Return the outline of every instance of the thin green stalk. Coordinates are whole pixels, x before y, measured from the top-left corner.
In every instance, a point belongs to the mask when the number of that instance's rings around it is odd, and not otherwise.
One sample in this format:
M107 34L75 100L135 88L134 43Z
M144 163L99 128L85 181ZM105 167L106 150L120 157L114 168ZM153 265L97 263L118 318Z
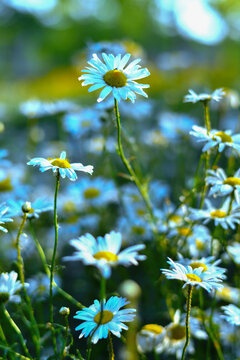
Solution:
M106 280L102 275L101 277L100 292L100 300L103 301L106 297Z
M211 129L210 119L209 112L209 100L205 100L204 102L203 100L204 112L204 119L206 128L207 130L208 135Z
M114 99L115 105L114 109L115 109L116 118L118 135L118 153L121 159L127 170L131 176L131 180L134 181L146 205L150 218L152 225L156 224L155 223L152 207L147 190L143 184L141 182L137 176L130 163L125 156L122 145L121 138L121 129L120 116L118 107L118 103L116 99Z
M231 194L231 200L230 201L228 210L227 215L230 215L232 210L232 207L234 199L234 189Z
M183 349L182 354L181 360L184 360L185 358L185 356L186 350L189 344L190 338L190 334L189 321L191 309L192 294L193 286L189 285L188 284L188 289L187 306L187 310L185 323L186 325L186 339L185 344Z
M37 238L35 233L32 221L32 219L29 219L30 228L32 235L34 241L39 255L42 262L42 264L47 275L50 279L50 271L47 262L45 254L42 247ZM53 282L53 286L57 288L58 293L64 297L67 300L77 307L81 309L84 308L84 305L83 305L72 296L56 284L54 280Z
M215 169L214 168L217 164L221 156L221 151L220 153L218 149L215 157L212 163L211 168L211 169Z
M8 344L8 343L4 333L1 324L0 327L0 337L2 341L2 343L5 344L1 346L5 347L3 348L9 352L10 347L9 349ZM14 360L13 355L13 354L14 353L10 352L9 356L11 360L13 359Z
M110 330L109 332L108 335L108 348L109 356L109 360L114 360L115 358L113 344Z
M22 334L20 330L2 303L1 305L1 310L2 314L6 319L12 328L17 334L20 341L20 343L25 354L25 355L31 359L33 359L32 358L29 352Z
M56 253L57 249L58 239L58 234L57 213L57 198L60 182L60 176L59 169L56 176L56 182L54 200L54 219L55 235L55 239L52 257L50 273L50 322L52 326L52 334L53 346L55 354L57 354L57 350L55 332L53 326L53 279L55 264Z
M33 310L30 298L27 293L25 285L24 268L24 264L23 259L21 255L20 241L20 237L23 231L24 226L26 222L27 216L27 212L24 211L22 220L17 236L16 240L17 254L17 260L19 272L19 276L25 300L29 310L29 314L30 320L32 327L33 330L32 335L33 342L35 346L36 350L36 356L38 360L40 357L40 335L37 322L36 321Z
M21 360L30 360L30 358L28 357L26 357L22 355L21 354L16 352L9 347L4 345L1 345L0 343L0 349L7 350L9 353L10 358L16 360L16 359ZM1 359L3 359L2 357Z
M220 344L217 338L215 338L214 334L211 329L211 328L207 326L206 321L206 319L204 311L204 303L202 289L199 289L199 298L201 315L202 321L205 329L214 346L218 356L219 360L224 360ZM209 353L208 356L209 358Z
M65 315L64 317L65 323L65 327L64 342L63 350L60 358L62 360L64 360L65 356L65 349L67 345L68 336L69 330L69 326L68 315Z
M157 353L155 347L153 350L154 360L159 360L159 357Z

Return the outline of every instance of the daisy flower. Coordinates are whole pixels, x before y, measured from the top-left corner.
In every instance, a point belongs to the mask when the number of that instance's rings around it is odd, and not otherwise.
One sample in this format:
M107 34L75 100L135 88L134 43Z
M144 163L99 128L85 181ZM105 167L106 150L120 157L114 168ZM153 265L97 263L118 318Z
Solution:
M32 202L27 202L30 208L30 212L27 212L27 217L32 219L33 218L39 218L40 214L47 211L53 210L53 205L47 200L42 198L38 198L31 203ZM11 216L15 217L16 216L21 216L23 211L22 208L26 202L22 200L14 200L12 199L7 202Z
M102 305L97 299L90 307L77 312L74 318L85 321L74 329L77 331L82 330L79 338L90 336L92 336L91 340L95 345L99 339L106 338L108 337L108 333L110 332L120 338L122 329L126 330L129 328L122 322L128 322L132 321L135 315L135 309L128 309L130 308L119 310L121 308L129 303L126 298L116 297L118 296L112 296L107 302L104 298Z
M0 205L0 224L4 224L6 222L11 222L14 221L10 218L6 216L7 210L8 212L8 207L3 203L1 204ZM7 231L8 233L8 230L2 226L0 226L0 230L6 233Z
M85 166L80 163L74 163L70 164L68 160L66 158L66 153L65 151L61 152L61 153L59 158L55 158L50 160L49 159L41 158L34 158L30 160L27 164L27 165L38 166L40 167L40 172L44 172L51 169L55 174L56 172L57 174L58 170L62 178L68 177L71 181L75 181L77 178L76 172L74 171L81 171L86 172L90 174L92 174L93 170L93 166L89 165Z
M235 242L231 245L233 246L227 246L227 250L233 258L236 264L240 264L240 243Z
M206 210L189 208L189 210L191 214L190 218L195 221L199 220L203 220L203 224L206 224L212 220L214 221L215 226L220 225L225 229L232 228L230 229L235 229L235 224L239 224L240 222L240 208L234 201L233 203L231 212L228 214L229 207L230 203L230 199L228 198L227 198L221 208L217 208L213 207L209 199L205 200L205 204L208 208Z
M223 169L219 168L215 170L208 170L207 172L209 176L206 177L206 183L212 185L212 186L209 193L210 196L225 196L234 193L235 198L236 202L240 205L240 169L235 173L233 177L227 177L227 176Z
M156 324L145 324L137 334L136 338L138 351L141 353L151 352L155 349L156 351L157 346L162 344L163 339L166 332L165 328L163 326ZM160 352L159 349L158 352Z
M193 268L191 269L202 268L202 272L210 273L211 274L220 275L225 273L226 269L219 267L218 264L222 261L219 259L215 261L215 256L203 257L199 259L191 259L185 258L180 254L178 254L178 263L179 263L185 266L190 266ZM171 265L170 261L167 262ZM222 279L226 276L223 275Z
M138 265L138 260L145 260L147 256L143 255L139 255L137 252L145 248L145 244L140 244L132 246L120 252L121 245L122 241L122 235L118 232L112 231L103 237L100 236L96 239L89 233L76 239L71 240L70 243L74 248L75 246L76 251L72 256L68 256L63 259L72 261L76 260L80 260L86 265L93 265L97 267L105 278L109 278L111 274L111 266L122 265L126 266L133 265Z
M232 135L232 130L221 131L217 130L211 130L209 131L205 128L194 125L192 128L192 132L191 130L189 134L197 138L197 142L206 142L202 150L203 152L207 151L211 148L216 147L218 147L218 151L221 152L226 148L224 147L230 147L238 151L240 151L240 134L238 134Z
M192 103L208 101L213 100L217 102L219 102L225 94L225 93L222 88L218 88L220 89L216 89L212 94L208 94L204 93L197 94L191 89L189 90L189 94L187 94L184 98L184 102L192 102Z
M92 85L88 91L91 92L103 88L97 101L100 102L103 100L112 92L113 96L117 101L129 99L134 103L136 98L136 93L148 98L143 89L150 86L146 84L140 84L135 81L149 76L150 74L147 68L142 69L138 64L142 59L136 59L134 60L126 66L130 58L131 54L125 54L122 58L121 54L115 56L112 54L108 54L102 53L102 57L103 61L98 58L97 54L93 54L92 59L87 63L91 66L81 71L85 73L77 79L83 80L82 86Z
M22 287L22 285L18 279L17 281L18 274L14 271L9 272L11 273L2 273L0 276L0 303L5 303L9 301L18 302L20 302L20 297L19 295L15 295L16 291L20 290ZM27 285L29 284L25 283L25 287L29 286Z
M202 267L193 268L190 266L185 266L179 263L174 262L172 259L168 258L168 262L172 268L171 270L165 269L161 269L164 275L169 279L174 279L181 280L185 282L183 288L187 286L187 285L196 286L197 288L201 287L205 289L206 291L210 292L214 289L220 291L223 286L218 282L222 282L223 276L221 273L209 272L204 272Z
M231 324L240 326L240 309L236 306L232 304L228 305L221 308L225 311L223 312L226 314L221 316L226 319Z

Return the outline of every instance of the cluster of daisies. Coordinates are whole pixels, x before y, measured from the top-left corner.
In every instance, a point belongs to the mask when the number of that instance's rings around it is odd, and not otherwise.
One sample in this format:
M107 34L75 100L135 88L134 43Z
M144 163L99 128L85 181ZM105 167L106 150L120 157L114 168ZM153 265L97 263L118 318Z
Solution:
M176 208L169 203L158 209L158 205L154 206L154 216L157 232L175 244L178 250L178 261L168 258L169 269L160 269L167 279L178 280L183 283L183 287L202 288L214 297L225 290L226 270L217 265L221 262L209 254L213 252L213 240L207 225L210 221L226 230L234 230L240 222L240 170L227 175L224 170L213 165L206 169L204 185L209 188L208 196L213 197L213 201L206 199L204 193L204 207L197 209L183 205ZM101 102L111 95L112 104L128 99L134 104L137 94L148 97L144 90L150 86L146 84L141 84L136 81L149 76L149 71L139 65L140 59L135 59L129 63L130 54L116 55L102 53L101 58L96 53L88 62L89 66L84 70L79 78L84 86L90 85L89 92L101 90L97 101ZM94 237L90 232L68 241L74 249L74 254L64 257L64 261L80 261L84 265L95 267L104 281L111 277L113 268L120 266L138 265L138 262L146 259L146 255L139 253L147 247L142 242L122 249L123 238L120 231L112 231L102 236ZM95 344L101 339L107 339L110 333L120 338L122 330L128 330L126 323L134 320L136 310L128 307L129 301L119 296L111 296L108 300L104 296L100 301L95 299L93 304L77 312L74 318L82 322L75 329L81 332L79 337L89 337L91 342ZM180 359L186 339L186 329L183 317L178 310L175 314L172 322L165 326L157 324L145 324L138 333L136 339L139 353L152 352L174 354ZM206 128L194 125L189 134L199 142L204 143L202 151L208 158L213 151L217 159L225 151L240 152L240 134L232 134L231 130L224 131ZM59 157L45 159L41 157L32 158L27 164L33 166L38 166L41 172L51 170L58 180L67 178L73 182L77 180L77 171L92 175L94 166L69 162L66 152L62 151ZM39 217L42 212L52 210L52 203L38 199L34 202L23 203L11 200L0 205L0 225L11 222L13 217L26 213L29 220ZM138 235L145 239L152 238L151 227L146 225L146 209L140 206L135 194L124 190L131 223L125 221L117 225L126 232L126 228L131 228L131 234ZM72 197L76 200L79 196L81 186L81 203L97 204L117 197L114 187L101 180L92 183L91 187L85 186L84 178L81 185L71 188ZM21 284L15 271L0 274L0 302L5 305L8 301L19 302L21 297L17 294L23 287L28 288L28 283ZM224 95L223 89L217 89L211 94L197 94L191 89L183 101L193 103L202 102L206 108L212 100L218 102ZM240 310L236 305L222 306L222 318L235 325L240 325ZM197 338L206 339L208 335L202 327L201 321L193 316L190 320L190 328ZM228 252L239 264L240 254L239 243L227 247ZM99 196L104 188L109 190L109 197ZM191 340L187 350L192 353L195 346ZM160 196L161 200L169 192L166 187ZM152 188L156 204L158 200L153 183ZM71 208L72 204L66 201L64 210ZM69 107L69 104L59 104L58 109ZM179 253L189 253L190 258L185 258ZM47 114L53 110L50 105L45 110ZM5 226L0 226L0 231L7 232ZM141 219L137 221L132 214L137 214ZM215 198L223 200L215 205ZM130 197L134 198L130 206Z

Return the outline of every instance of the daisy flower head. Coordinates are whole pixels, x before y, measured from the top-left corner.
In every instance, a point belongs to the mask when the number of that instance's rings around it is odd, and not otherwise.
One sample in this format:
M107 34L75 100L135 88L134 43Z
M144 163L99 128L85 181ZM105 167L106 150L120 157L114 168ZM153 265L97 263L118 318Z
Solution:
M185 266L179 263L174 262L172 259L168 258L168 262L171 266L171 270L165 269L161 269L164 275L169 279L175 279L179 280L184 281L183 289L188 285L195 286L198 288L201 287L205 289L206 291L210 292L214 289L221 291L223 285L219 284L221 283L224 276L220 272L220 274L213 272L208 271L204 272L204 268L202 267L193 268L190 266Z
M75 171L81 171L86 172L90 174L92 174L93 170L93 166L89 165L85 166L80 163L74 163L70 164L68 160L67 158L66 160L66 152L62 151L59 158L50 159L40 158L34 158L30 160L26 165L39 166L39 171L44 172L48 170L52 170L55 174L59 172L60 176L63 178L68 177L71 181L75 181L77 179L77 175Z
M144 78L150 75L150 74L147 68L142 68L138 64L142 59L135 59L127 65L131 55L126 53L122 58L122 54L115 55L102 53L102 57L103 61L99 58L97 54L93 54L92 59L87 63L91 66L82 70L83 74L78 79L83 81L81 86L92 85L88 90L90 92L103 88L99 96L97 101L100 102L103 100L112 92L113 96L117 101L130 99L134 104L136 97L136 93L148 98L143 89L150 86L146 84L140 84L135 81Z
M0 203L0 224L5 224L3 223L9 222L11 222L14 221L5 214L8 212L8 207L4 204L6 203L2 203L1 205ZM0 230L6 233L7 231L8 233L8 230L2 226L0 225Z
M236 264L240 264L240 243L236 242L233 242L231 246L227 246L227 250L230 255L231 255L234 260L234 261Z
M221 152L227 147L233 148L234 149L238 151L240 151L240 134L236 134L232 135L232 130L228 130L224 131L214 130L214 129L209 131L205 128L194 125L191 130L189 134L197 138L197 142L204 142L206 143L203 148L202 150L203 152L207 151L211 148L217 147L219 152Z
M18 280L17 281L18 274L14 271L9 272L11 273L2 273L0 276L0 303L5 303L9 301L16 302L20 302L20 297L19 295L15 295L16 292L22 288L22 283ZM25 283L25 287L29 286L27 285L29 284Z
M215 226L220 225L225 229L232 228L230 229L235 229L235 224L240 224L240 208L234 201L232 205L232 209L230 213L228 213L230 204L230 198L227 198L221 207L217 208L212 205L210 200L206 199L204 204L206 205L207 209L195 209L191 208L189 209L190 213L190 218L195 221L203 220L203 224L207 224L213 219Z
M225 315L222 315L223 319L224 318L230 323L234 325L240 326L240 308L232 304L229 305L221 307L224 311Z
M91 341L95 344L102 338L107 338L109 332L120 338L122 329L126 330L129 328L122 322L129 322L133 320L135 315L135 309L125 308L127 309L120 309L129 303L126 298L116 297L118 296L113 296L107 300L103 300L102 304L97 300L89 307L77 312L74 318L85 321L75 328L75 331L82 330L79 338L90 336L92 336Z
M189 94L187 94L184 98L184 102L190 102L194 103L199 102L204 102L212 100L219 102L225 94L225 90L224 92L222 88L218 88L220 89L216 89L212 94L201 93L199 94L195 93L192 89L189 90Z
M234 196L236 201L240 206L240 169L235 173L233 177L227 177L227 176L223 169L219 168L215 170L209 170L207 171L208 175L206 178L206 183L212 185L212 186L209 193L210 196L225 196L234 193Z
M218 275L221 275L221 278L224 279L226 275L223 275L226 271L227 270L218 266L221 261L220 259L216 260L214 256L204 257L203 257L199 259L191 259L185 258L180 254L178 254L178 263L179 263L185 266L191 266L193 270L194 269L199 268L203 268L202 272L207 273ZM170 261L167 262L171 265Z
M136 338L138 351L141 353L152 352L155 348L156 352L158 347L158 352L161 352L160 347L163 341L164 336L166 332L165 328L163 326L156 324L145 324L137 334Z
M76 239L71 240L70 243L76 250L72 256L68 256L63 259L72 261L76 260L80 260L86 265L93 265L97 267L100 271L103 277L109 278L111 274L111 266L122 265L126 266L133 265L138 265L138 261L147 259L145 255L139 255L137 252L145 248L145 244L140 244L129 247L120 252L121 245L122 239L121 233L112 231L103 237L100 236L96 239L89 233Z

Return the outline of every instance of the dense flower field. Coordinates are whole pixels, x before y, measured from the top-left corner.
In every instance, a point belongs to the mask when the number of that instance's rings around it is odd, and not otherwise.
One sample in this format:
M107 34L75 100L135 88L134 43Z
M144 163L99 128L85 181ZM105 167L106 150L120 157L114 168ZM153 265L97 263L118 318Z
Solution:
M162 111L157 101L148 97L148 79L151 75L146 61L131 55L115 44L96 44L82 70L79 85L88 86L89 93L97 91L98 97L95 104L66 100L48 102L32 99L21 103L18 109L19 123L13 130L18 134L9 137L1 151L0 178L1 203L0 207L1 253L0 297L0 354L2 359L99 359L221 359L240 359L239 335L240 315L239 269L240 259L239 227L240 221L240 171L239 167L240 135L237 117L231 122L222 113L232 112L230 91L221 87L208 94L187 90L182 102L189 103L189 115L182 112Z

